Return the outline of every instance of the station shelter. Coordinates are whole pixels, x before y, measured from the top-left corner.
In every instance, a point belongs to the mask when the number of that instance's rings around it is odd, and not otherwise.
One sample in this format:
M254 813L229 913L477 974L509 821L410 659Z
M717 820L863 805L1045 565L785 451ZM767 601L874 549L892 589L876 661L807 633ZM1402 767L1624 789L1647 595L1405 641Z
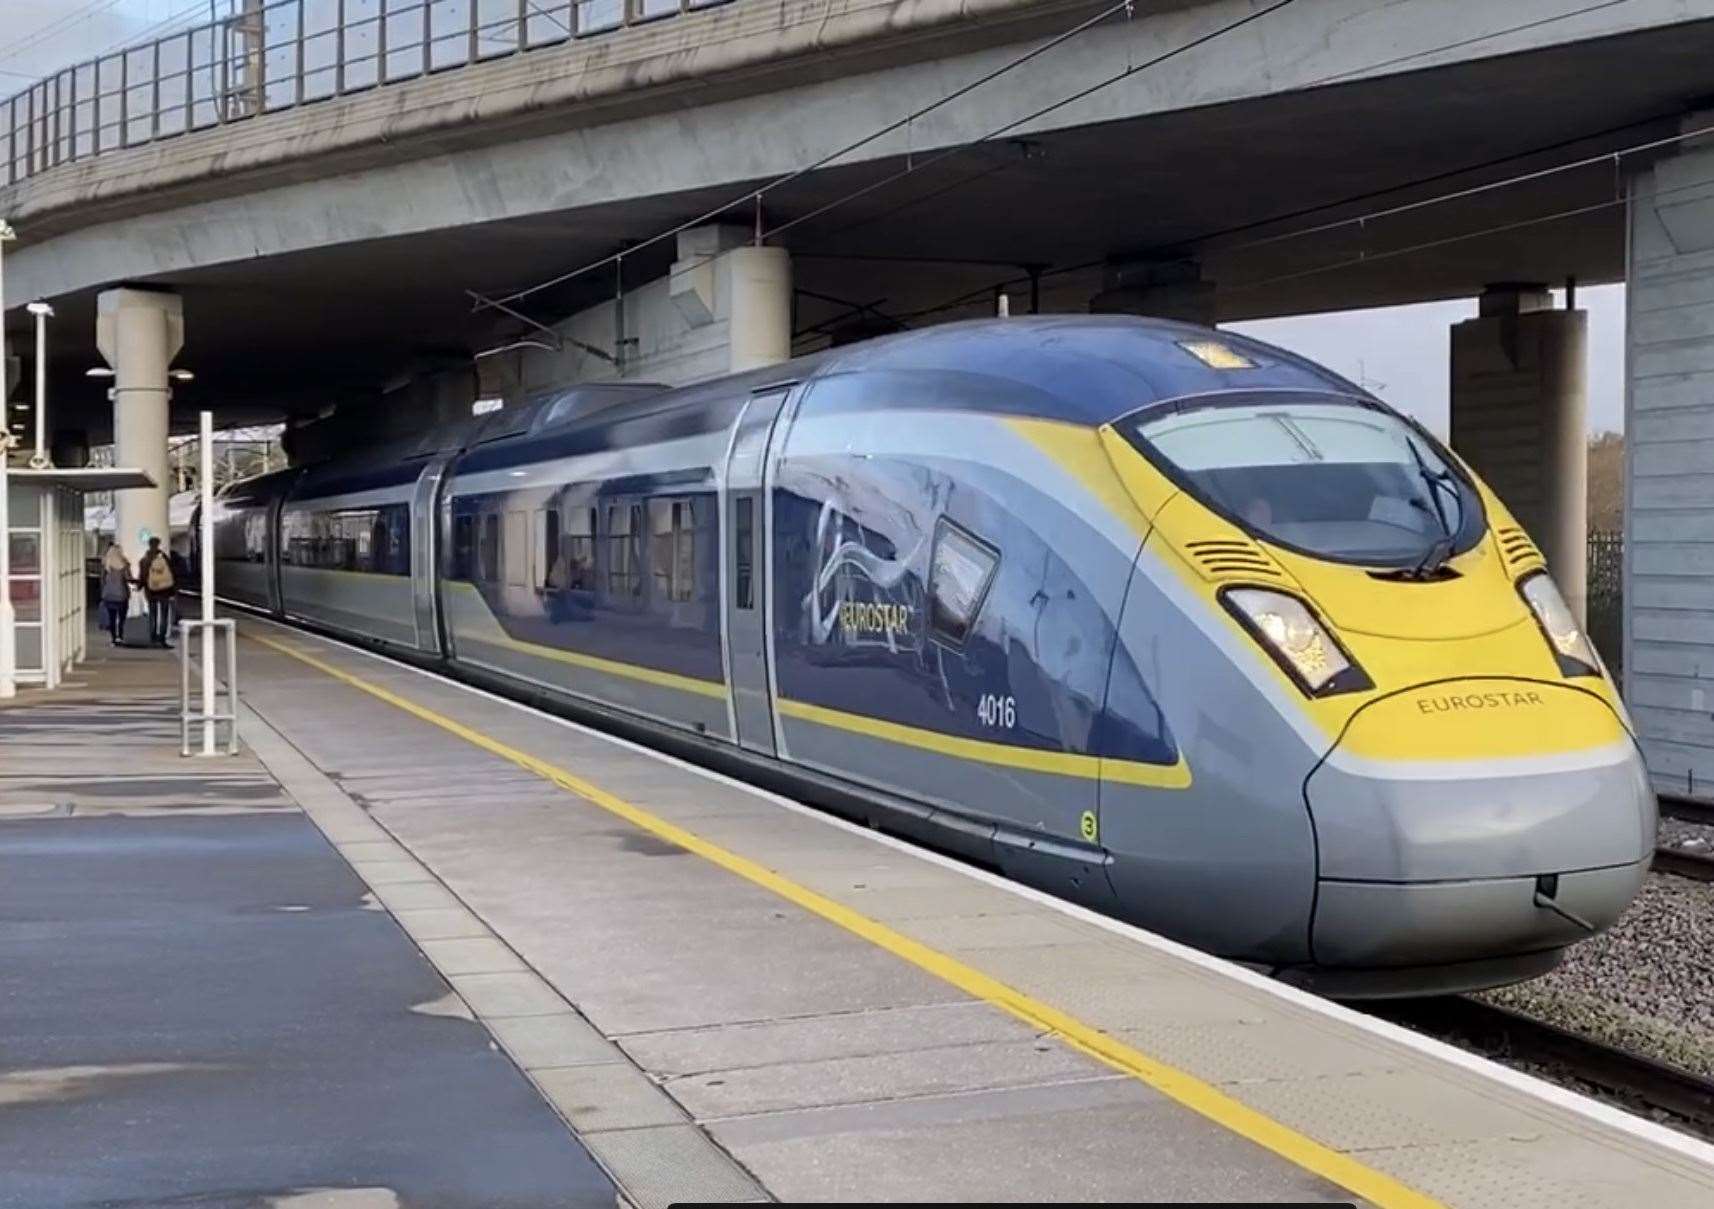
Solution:
M53 689L87 651L87 583L84 497L85 493L154 486L149 476L140 470L117 468L13 468L7 470L9 563L9 582L14 615L16 683Z

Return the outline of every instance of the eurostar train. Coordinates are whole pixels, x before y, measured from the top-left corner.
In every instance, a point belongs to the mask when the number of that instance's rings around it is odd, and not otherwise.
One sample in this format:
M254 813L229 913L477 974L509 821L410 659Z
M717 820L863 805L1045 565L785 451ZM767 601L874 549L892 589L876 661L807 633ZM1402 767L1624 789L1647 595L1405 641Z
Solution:
M1524 530L1468 467L1420 427L1353 384L1295 355L1226 333L1132 318L1069 316L965 323L903 334L690 388L579 387L423 440L420 447L256 479L223 499L215 530L220 593L287 619L381 646L741 773L1182 941L1338 996L1407 995L1498 985L1548 971L1568 945L1612 923L1638 890L1652 854L1657 809L1617 693Z

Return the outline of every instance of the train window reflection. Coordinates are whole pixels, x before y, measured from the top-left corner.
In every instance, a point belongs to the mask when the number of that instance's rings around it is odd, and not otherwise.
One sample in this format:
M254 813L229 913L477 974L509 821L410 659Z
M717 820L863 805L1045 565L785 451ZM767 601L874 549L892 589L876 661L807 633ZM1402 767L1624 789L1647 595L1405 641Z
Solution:
M936 634L954 645L963 645L980 609L999 560L999 551L942 517L937 527L930 578L931 623Z
M563 574L555 581L555 565L561 557L560 534L560 517L557 509L547 508L537 510L534 534L535 544L533 548L534 586L540 590L563 586L564 578Z
M673 602L684 602L692 599L694 583L694 530L691 500L678 498L649 500L652 574L655 582L655 591L661 599Z
M474 517L469 514L455 516L454 522L453 543L453 563L451 578L468 582L473 580L473 535Z
M570 589L594 589L596 511L595 507L585 506L568 509L565 518L565 527L561 541L565 568L563 580L553 585Z
M641 505L609 505L607 509L608 544L608 591L613 596L640 596L641 580L638 553L639 530L641 526Z
M528 582L527 561L527 525L528 515L524 510L514 509L506 512L505 525L504 556L505 582L508 587L526 587Z
M482 516L482 532L479 548L481 568L481 577L484 582L495 583L499 577L499 519L497 514L491 513Z
M1483 518L1477 494L1430 438L1392 412L1354 400L1315 396L1280 399L1252 396L1143 417L1133 427L1133 437L1159 458L1203 501L1255 534L1289 548L1341 561L1387 566L1428 566L1471 547L1483 531Z

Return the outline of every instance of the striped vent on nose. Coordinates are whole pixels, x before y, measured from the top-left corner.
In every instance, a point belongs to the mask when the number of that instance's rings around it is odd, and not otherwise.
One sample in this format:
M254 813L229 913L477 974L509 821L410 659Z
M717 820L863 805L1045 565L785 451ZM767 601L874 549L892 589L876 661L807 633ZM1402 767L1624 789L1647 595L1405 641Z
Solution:
M1283 574L1277 563L1252 542L1241 539L1211 539L1186 542L1186 548L1192 560L1207 578L1218 580L1252 580L1256 578L1283 579Z
M1502 557L1509 571L1515 574L1531 568L1545 566L1545 560L1531 539L1519 526L1506 526L1496 529L1496 537Z

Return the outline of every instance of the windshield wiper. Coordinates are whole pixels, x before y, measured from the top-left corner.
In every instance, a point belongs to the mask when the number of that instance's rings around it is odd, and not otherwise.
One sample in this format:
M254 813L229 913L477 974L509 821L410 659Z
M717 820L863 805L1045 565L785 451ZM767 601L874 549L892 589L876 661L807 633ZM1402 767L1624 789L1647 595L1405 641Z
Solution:
M1454 481L1449 470L1436 471L1430 468L1413 439L1406 435L1406 444L1425 484L1434 515L1441 530L1441 536L1435 539L1412 570L1412 575L1417 578L1426 578L1437 572L1452 555L1455 531L1447 516L1440 497L1441 484Z

